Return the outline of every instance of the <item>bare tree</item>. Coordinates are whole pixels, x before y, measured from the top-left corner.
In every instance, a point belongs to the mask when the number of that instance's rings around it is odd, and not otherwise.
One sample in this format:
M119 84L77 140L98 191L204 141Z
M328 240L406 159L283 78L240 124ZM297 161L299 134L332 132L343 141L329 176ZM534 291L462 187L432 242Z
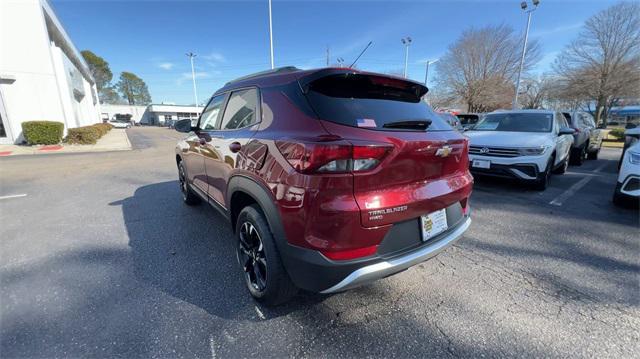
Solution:
M620 2L596 14L586 21L584 26L578 37L567 46L555 61L554 69L560 77L565 97L582 100L594 115L597 123L604 121L610 108L622 97L637 97L640 92L640 4L633 2Z
M548 76L543 75L539 77L529 77L524 79L521 82L519 101L522 108L527 109L538 109L547 107L552 99L552 95L554 92L554 80Z
M457 41L450 46L437 65L437 74L436 82L439 88L458 98L462 102L466 104L468 111L481 112L510 107L515 88L514 81L518 70L521 51L522 37L516 34L510 26L502 25L466 29ZM527 56L525 60L525 70L530 68L540 57L539 45L535 40L528 43Z

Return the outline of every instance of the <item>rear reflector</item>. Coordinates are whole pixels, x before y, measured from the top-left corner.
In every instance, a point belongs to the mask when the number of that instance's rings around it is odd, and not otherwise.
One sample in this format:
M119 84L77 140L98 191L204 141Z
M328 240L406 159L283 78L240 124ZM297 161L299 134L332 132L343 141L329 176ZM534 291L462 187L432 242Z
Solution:
M393 147L391 144L365 144L359 143L355 144L345 141L315 142L283 141L276 141L276 145L279 150L296 171L304 173L343 173L367 171L375 168Z
M320 251L324 256L332 260L347 260L365 257L375 254L377 250L377 245L372 246L360 248L347 250L343 251Z

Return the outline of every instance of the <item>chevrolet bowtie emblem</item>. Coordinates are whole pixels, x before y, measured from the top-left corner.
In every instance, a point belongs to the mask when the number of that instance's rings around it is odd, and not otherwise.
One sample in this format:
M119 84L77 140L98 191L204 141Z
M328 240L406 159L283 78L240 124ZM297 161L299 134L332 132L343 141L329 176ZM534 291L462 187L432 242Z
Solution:
M450 155L452 151L451 147L447 145L445 145L437 150L435 154L440 157L446 157Z

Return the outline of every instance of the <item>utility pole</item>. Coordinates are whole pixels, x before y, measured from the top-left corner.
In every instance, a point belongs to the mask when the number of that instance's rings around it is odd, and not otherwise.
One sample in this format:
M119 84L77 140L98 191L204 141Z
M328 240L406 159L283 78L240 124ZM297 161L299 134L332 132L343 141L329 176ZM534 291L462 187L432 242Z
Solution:
M329 67L330 63L330 50L328 45L327 44L326 51L326 66Z
M435 59L437 60L430 61L426 61L426 65L425 80L424 85L425 83L425 87L428 87L428 80L429 68L430 64L431 64L435 63L439 61L439 59Z
M521 1L521 9L527 12L527 23L523 45L521 59L518 73L516 82L514 99L513 100L512 109L517 109L518 105L518 98L520 79L524 64L526 52L526 50L531 20L532 12L536 10L540 2L539 0L532 0L533 8L529 10L527 10L528 5L526 1Z
M408 58L409 51L409 47L412 41L413 40L409 37L405 37L407 38L402 38L401 41L405 46L405 55L404 74L404 78L407 78Z
M271 69L274 69L274 55L273 44L272 23L272 1L268 0L269 8L269 27L270 47L270 53Z
M196 81L195 79L194 60L195 56L197 55L192 52L190 52L186 54L190 59L191 68L192 76L193 87L195 104L196 107L199 107L197 95Z

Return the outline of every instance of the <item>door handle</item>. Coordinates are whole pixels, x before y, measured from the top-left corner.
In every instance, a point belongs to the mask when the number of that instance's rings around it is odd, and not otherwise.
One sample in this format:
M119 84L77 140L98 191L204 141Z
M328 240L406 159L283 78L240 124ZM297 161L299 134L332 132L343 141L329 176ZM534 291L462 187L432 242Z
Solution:
M240 151L241 147L241 144L238 142L231 142L233 143L229 144L229 148L232 153L236 153Z

